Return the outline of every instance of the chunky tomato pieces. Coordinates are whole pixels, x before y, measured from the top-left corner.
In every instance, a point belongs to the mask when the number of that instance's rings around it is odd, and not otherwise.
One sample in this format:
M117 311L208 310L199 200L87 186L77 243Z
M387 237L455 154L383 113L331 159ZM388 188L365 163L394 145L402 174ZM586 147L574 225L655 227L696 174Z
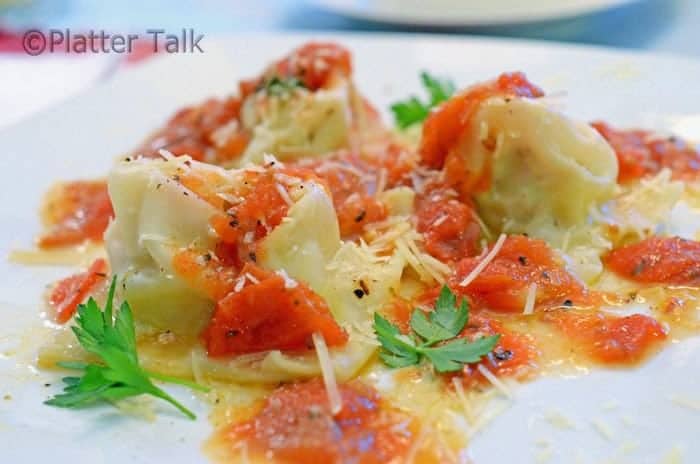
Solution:
M269 461L289 463L339 463L376 464L402 461L416 439L417 421L409 416L383 404L376 391L359 383L339 385L343 407L337 415L332 414L328 405L327 393L321 381L315 380L309 382L284 385L267 398L261 410L250 420L232 426L225 432L227 437L235 443L246 442L249 452L255 457L266 456ZM422 459L428 458L421 452L418 456ZM427 462L435 462L432 458Z
M472 205L460 200L447 189L434 188L419 196L416 202L417 231L423 234L425 250L434 257L444 262L455 262L459 260L476 254L480 235L480 228L477 217Z
M536 307L583 306L589 306L596 301L596 296L590 293L564 268L563 264L544 241L519 235L514 235L507 238L496 256L477 276L474 280L465 287L459 285L481 261L482 257L465 258L457 264L455 274L450 281L455 292L469 297L473 304L479 307L504 312L521 312L524 308L529 286L536 284Z
M218 302L213 316L204 334L209 355L214 357L274 350L302 350L313 348L312 337L314 332L320 333L330 347L344 344L349 339L345 332L335 321L325 301L303 283L291 281L275 273L263 269L251 264L246 264L239 275L247 283L238 291L234 290Z
M452 152L459 140L470 128L472 118L476 113L481 103L492 97L517 97L536 98L544 95L541 89L529 82L523 73L503 73L495 80L476 85L453 97L444 103L428 116L423 127L421 145L419 150L424 164L433 168L440 169L445 165L449 156L456 156Z
M482 313L471 313L468 324L459 336L473 340L482 337L494 335L500 335L499 341L492 352L479 363L466 365L463 370L464 381L469 385L489 382L478 369L478 364L482 364L497 377L509 377L522 380L533 374L537 367L537 361L539 357L539 351L533 337L527 334L515 332L506 328L498 321L490 318Z
M608 141L614 150L618 159L619 166L618 183L624 183L654 174L665 168L670 169L674 179L689 180L697 179L700 174L700 153L696 147L675 137L662 138L649 131L641 130L618 130L603 122L595 122L591 125Z
M181 109L171 118L165 126L147 139L141 147L134 151L134 155L141 155L151 157L159 157L159 150L164 149L178 156L187 154L196 160L214 162L219 162L237 158L244 151L248 141L248 134L237 127L241 103L240 99L236 97L231 97L226 99L210 99L200 105ZM232 124L229 131L222 131L217 130L228 124Z
M38 245L42 248L50 248L80 244L87 240L102 241L104 232L114 214L106 183L105 181L74 181L59 186L48 193L50 196L44 208L44 214L50 225L49 230L38 239Z
M56 314L56 321L62 324L67 322L73 317L78 307L96 287L105 281L108 269L106 261L101 258L94 261L87 271L69 277L59 281L53 289L49 297L49 305L54 308Z
M666 338L666 332L660 323L649 316L638 314L622 317L617 317L599 312L558 310L544 314L544 320L554 323L574 344L576 351L581 350L583 354L593 361L603 364L615 364L620 365L636 363L640 361Z
M219 258L230 264L240 267L246 261L256 262L256 242L268 235L275 227L279 225L287 214L289 209L289 204L279 191L286 188L276 181L272 173L268 172L263 174L250 173L246 181L245 188L235 194L242 200L240 202L230 206L227 210L213 217L211 221L213 227L221 241L216 251Z
M352 58L350 52L339 44L320 42L309 42L294 51L287 57L277 62L266 74L281 77L297 77L309 90L314 91L326 87L331 84L336 77L348 77L352 72Z
M637 243L616 249L609 253L605 260L607 267L622 277L641 283L653 283L679 285L700 286L700 242L688 240L676 237L660 237L654 236Z

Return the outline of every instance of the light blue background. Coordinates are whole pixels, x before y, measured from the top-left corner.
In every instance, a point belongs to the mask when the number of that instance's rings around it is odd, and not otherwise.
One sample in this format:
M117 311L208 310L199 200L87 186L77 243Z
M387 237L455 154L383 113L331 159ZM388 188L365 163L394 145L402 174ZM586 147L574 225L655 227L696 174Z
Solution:
M0 24L18 29L29 27L69 27L81 30L98 28L121 32L143 32L147 28L164 28L172 31L184 27L193 27L199 32L209 34L224 34L238 32L282 31L293 30L323 30L418 31L418 29L354 20L330 13L304 2L285 0L184 0L180 1L152 0L101 1L97 0L24 0L28 5L0 12ZM700 57L700 0L639 0L628 5L603 12L572 19L517 26L458 29L440 29L422 28L421 31L457 34L473 34L560 40L664 52Z

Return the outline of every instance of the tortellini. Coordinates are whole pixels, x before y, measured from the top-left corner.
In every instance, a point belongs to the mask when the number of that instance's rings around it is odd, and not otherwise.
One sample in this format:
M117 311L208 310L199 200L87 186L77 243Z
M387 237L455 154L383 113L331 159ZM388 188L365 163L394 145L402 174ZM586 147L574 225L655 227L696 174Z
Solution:
M275 351L254 356L246 355L225 360L208 358L196 338L210 320L215 303L205 294L194 288L179 276L173 265L174 255L181 249L212 250L217 240L209 221L217 212L216 208L181 183L178 175L187 170L200 170L217 183L241 182L243 170L228 170L181 157L164 160L140 159L119 163L109 175L109 189L114 205L115 217L106 234L106 245L114 274L120 276L124 299L129 301L142 332L171 332L176 336L193 341L191 355L177 360L180 371L205 375L225 380L260 382L275 382L318 375L320 369L315 354L291 355ZM290 278L306 283L326 300L335 318L351 334L347 346L331 350L339 377L344 378L356 372L377 348L361 331L367 331L371 320L371 311L378 309L398 289L404 264L400 257L379 259L357 244L341 242L338 223L332 201L325 187L315 181L305 180L302 189L297 189L286 217L258 244L258 264L268 269L283 271ZM365 287L366 293L361 299L354 291ZM149 350L144 350L144 363L150 363Z
M112 272L120 277L125 299L129 301L139 323L179 333L189 333L202 330L213 309L213 304L205 296L188 287L173 271L173 255L178 249L194 244L205 249L214 245L214 238L209 232L208 220L216 211L210 204L195 195L174 179L182 160L160 160L138 159L128 162L117 163L109 175L108 186L115 213L115 217L105 234L105 242Z
M242 156L234 162L236 166L244 166L250 163L261 164L264 153L274 153L277 158L283 161L300 157L312 157L325 155L348 145L351 127L357 111L363 111L363 107L355 104L357 97L351 84L347 81L341 81L336 87L312 92L302 88L295 89L278 96L270 96L261 91L253 94L244 101L241 111L241 120L243 128L251 132L251 139Z
M491 157L491 185L487 191L476 196L479 211L487 224L495 229L510 232L525 232L555 242L566 229L584 223L591 209L614 195L618 168L614 152L603 138L589 125L574 122L537 100L518 98L506 99L499 97L485 101L474 118L475 135L464 148L466 156ZM485 143L486 139L495 141L495 147Z

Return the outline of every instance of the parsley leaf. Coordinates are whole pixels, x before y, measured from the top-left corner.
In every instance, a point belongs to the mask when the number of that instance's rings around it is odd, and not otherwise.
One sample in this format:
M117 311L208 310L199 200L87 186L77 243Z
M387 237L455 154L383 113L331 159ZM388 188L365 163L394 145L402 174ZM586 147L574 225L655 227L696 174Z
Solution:
M477 362L494 348L500 337L499 335L484 337L471 341L464 338L456 338L467 324L469 315L467 302L463 299L458 308L456 297L447 286L444 286L436 302L435 309L427 315L420 309L415 308L410 321L412 334L408 335L402 334L399 329L378 313L374 314L374 329L382 346L379 355L383 362L389 366L396 368L419 364L422 359L427 359L438 372L452 372L460 370L464 364Z
M423 121L428 115L432 108L449 99L454 93L456 89L454 83L449 80L441 80L424 71L420 75L421 81L428 94L429 100L424 103L416 96L412 96L406 100L394 103L390 108L393 113L396 124L399 128L404 129L410 126Z
M290 77L282 78L278 76L273 76L263 83L261 88L270 96L279 97L287 96L297 89L306 88L305 84L299 79L295 77Z
M201 391L208 391L207 388L189 381L146 371L139 364L133 318L130 306L127 302L123 302L115 317L113 311L113 303L116 281L116 276L111 284L104 310L100 308L94 299L90 298L86 304L80 304L77 311L76 324L72 329L81 346L89 353L99 357L103 364L92 364L77 362L62 362L57 365L67 369L83 372L81 377L72 376L63 378L64 386L63 392L47 400L44 404L66 408L78 408L102 401L112 402L143 394L148 394L169 402L189 418L195 420L195 415L163 390L152 383L151 378L177 384Z

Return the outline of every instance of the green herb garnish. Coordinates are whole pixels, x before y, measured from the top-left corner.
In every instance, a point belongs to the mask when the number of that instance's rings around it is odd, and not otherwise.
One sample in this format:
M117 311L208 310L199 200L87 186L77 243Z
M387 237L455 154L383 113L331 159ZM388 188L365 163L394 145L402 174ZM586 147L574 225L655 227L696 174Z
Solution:
M441 80L424 71L420 75L422 83L428 94L429 98L428 102L422 102L417 96L411 96L408 100L397 102L390 107L394 115L395 123L399 128L404 129L414 124L422 122L428 115L431 109L450 98L455 93L455 86L453 82L449 80Z
M189 381L146 371L139 364L132 313L128 302L123 302L115 316L113 314L113 302L116 280L116 276L112 281L103 312L94 299L90 298L87 303L78 306L76 320L76 324L72 329L81 346L88 352L100 358L101 364L93 364L78 362L63 362L57 363L60 367L84 372L81 377L72 376L63 378L65 385L63 392L47 400L44 404L66 408L78 408L97 402L113 402L138 395L147 394L160 398L172 404L190 419L197 418L194 414L160 388L153 384L151 379L182 385L197 390L207 392L207 388Z
M464 338L456 338L468 323L469 313L467 302L463 299L458 308L456 297L447 286L443 286L434 310L427 314L419 309L415 308L410 321L411 334L402 334L399 329L378 313L374 314L374 329L381 344L380 357L384 363L391 367L397 368L419 364L424 358L434 365L436 372L451 372L460 370L464 364L478 362L484 356L491 352L501 336L499 335L483 337L471 342Z
M305 83L296 77L288 77L282 78L278 76L274 76L263 83L262 88L269 96L282 97L290 94L296 90L306 88Z

